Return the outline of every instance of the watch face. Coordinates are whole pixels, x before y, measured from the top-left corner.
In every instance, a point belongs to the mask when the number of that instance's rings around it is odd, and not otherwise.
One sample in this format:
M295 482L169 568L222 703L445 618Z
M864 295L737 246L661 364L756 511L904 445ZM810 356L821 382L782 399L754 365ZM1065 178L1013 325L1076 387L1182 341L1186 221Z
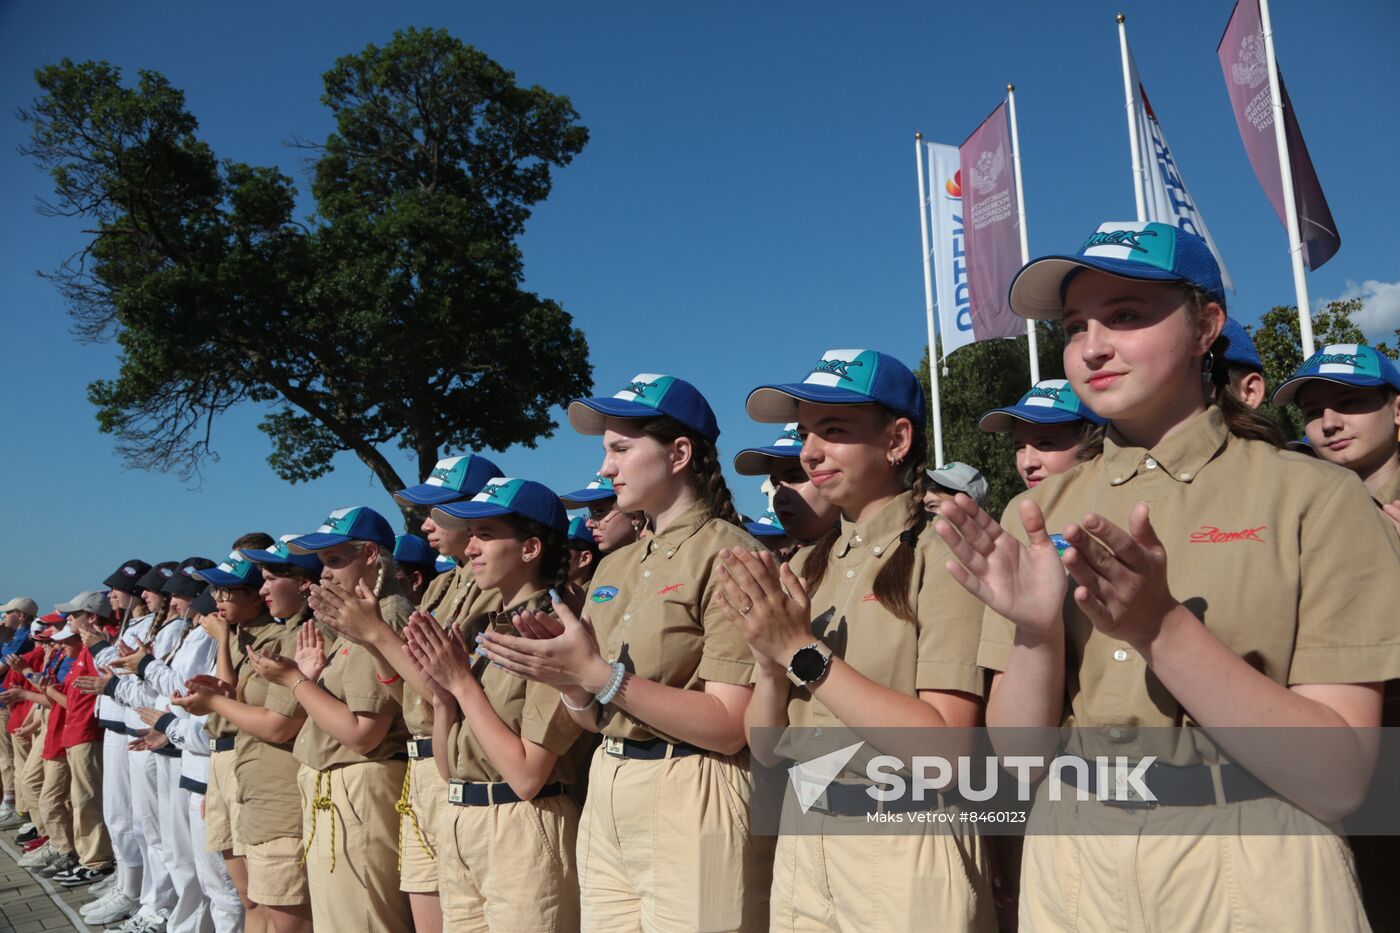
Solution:
M794 674L803 681L809 683L820 677L825 670L826 660L822 653L815 648L809 646L799 649L794 655L791 662L791 668Z

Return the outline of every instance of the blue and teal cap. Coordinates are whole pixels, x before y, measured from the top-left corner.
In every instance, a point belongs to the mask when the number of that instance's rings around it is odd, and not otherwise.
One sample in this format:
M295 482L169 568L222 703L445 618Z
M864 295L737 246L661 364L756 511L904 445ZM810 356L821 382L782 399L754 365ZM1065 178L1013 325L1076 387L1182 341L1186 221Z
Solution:
M296 566L319 576L322 569L320 558L314 554L302 553L294 553L288 549L288 543L298 537L297 535L283 535L275 544L266 549L244 549L238 552L246 559L262 566Z
M745 529L753 536L757 538L782 536L787 534L777 516L771 511L766 511L758 519L744 522Z
M541 483L517 478L499 478L490 482L469 501L444 504L435 508L431 514L436 522L442 514L448 524L459 524L464 520L488 518L509 514L514 514L564 534L568 531L568 520L564 507L558 496Z
M1308 438L1304 435L1294 440L1287 441L1284 445L1285 450L1302 453L1316 457L1316 452Z
M395 543L395 536L389 523L377 512L367 507L349 507L333 511L318 528L316 532L293 538L286 543L290 551L299 554L319 551L352 541L365 541L374 542L386 550L392 550Z
M438 462L424 482L400 490L393 495L397 502L421 506L430 506L469 498L477 493L491 479L502 476L502 471L491 461L478 455L468 454L443 459Z
M777 460L796 459L800 457L803 442L799 432L797 422L787 422L774 443L764 447L747 448L741 451L735 456L734 463L735 470L741 475L756 476L766 476L772 471L772 461Z
M606 418L648 419L664 415L695 431L713 443L720 433L714 413L709 404L692 384L676 377L651 373L641 373L613 396L573 400L566 410L570 423L579 434L600 435L604 433Z
M611 479L597 474L594 480L584 488L559 497L567 509L585 508L591 503L617 497Z
M257 588L261 587L263 580L261 571L257 564L248 560L238 550L230 553L226 559L215 567L194 571L193 576L213 586L227 588L246 587Z
M439 574L451 572L458 568L458 564L451 558L440 554L435 557L434 567Z
M397 536L393 552L393 557L398 563L424 567L433 566L439 556L437 552L433 550L426 539L418 535L404 534Z
M1359 387L1375 387L1388 386L1400 392L1400 374L1394 362L1370 346L1363 344L1332 344L1313 354L1300 367L1274 394L1272 400L1275 405L1293 404L1297 392L1306 381L1318 380Z
M586 520L582 517L576 517L569 521L567 536L567 542L572 547L596 551L599 547L592 533L586 526Z
M1056 320L1062 316L1066 288L1075 275L1086 268L1131 280L1184 283L1200 288L1213 300L1225 306L1225 293L1218 262L1203 238L1168 224L1138 221L1103 222L1074 255L1054 255L1036 259L1023 266L1012 281L1009 302L1014 313L1026 319Z
M1227 317L1221 332L1212 350L1217 360L1223 363L1262 373L1263 364L1251 339L1243 325L1233 318Z
M926 410L923 390L912 372L902 362L884 353L863 349L834 349L826 352L802 382L759 386L749 394L746 404L748 415L758 422L781 423L796 421L798 401L822 404L878 404L897 415L908 417L921 427L925 424Z
M1069 382L1063 379L1039 381L1013 406L991 410L982 415L978 427L985 432L1004 432L1012 429L1013 420L1041 424L1061 424L1083 421L1098 425L1106 424L1105 420L1087 408L1074 392Z

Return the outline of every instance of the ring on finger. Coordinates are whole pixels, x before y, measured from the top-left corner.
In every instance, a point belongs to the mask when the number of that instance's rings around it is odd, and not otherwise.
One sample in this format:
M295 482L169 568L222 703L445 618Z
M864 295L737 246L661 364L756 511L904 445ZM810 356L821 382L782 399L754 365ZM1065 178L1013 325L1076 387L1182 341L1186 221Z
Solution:
M747 604L747 605L740 609L741 614L746 615L751 611L753 607L753 603L751 602Z

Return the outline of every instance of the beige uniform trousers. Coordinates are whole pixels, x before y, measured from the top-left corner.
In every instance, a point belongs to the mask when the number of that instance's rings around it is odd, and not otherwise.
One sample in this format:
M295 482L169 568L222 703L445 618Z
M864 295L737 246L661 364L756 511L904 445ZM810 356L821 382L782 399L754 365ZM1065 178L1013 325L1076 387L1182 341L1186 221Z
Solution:
M81 864L87 868L106 869L113 865L113 851L103 818L102 797L102 774L103 742L99 739L73 746L66 750L68 768L70 775L69 793L73 831L73 845Z
M1344 840L1292 805L1274 797L1210 807L1161 807L1149 810L1121 810L1095 802L1038 800L1029 821L1023 860L1019 913L1021 930L1144 933L1163 930L1189 930L1193 933L1232 933L1236 931L1369 931L1351 853Z
M37 803L30 798L27 787L23 779L23 773L33 741L33 738L25 738L15 735L8 735L4 737L9 742L12 753L12 779L14 783L6 787L12 787L15 795L15 807L18 812L28 815L32 821L36 815Z
M32 736L21 768L16 761L18 786L22 790L26 804L26 810L41 835L48 835L41 799L44 783L44 764L42 753L47 727L47 722Z
M52 760L43 760L41 764L42 786L39 797L39 809L42 814L45 833L49 838L49 845L62 854L74 854L73 829L73 814L70 797L71 778L67 758L62 756Z
M579 892L575 861L579 812L572 799L562 794L538 800L487 806L443 805L439 830L439 879L445 930L460 933L575 933L579 928Z
M309 889L303 858L303 844L300 836L284 836L256 844L244 844L243 850L248 876L248 898L256 904L274 906L292 906L306 904L309 900Z
M745 758L703 754L651 761L613 757L602 746L593 754L588 797L580 822L577 859L581 896L581 928L590 933L642 930L652 933L725 933L767 929L773 839L749 837L750 778Z
M344 765L321 773L304 765L299 768L298 779L303 805L303 844L306 848L306 867L313 919L317 929L345 933L409 933L413 926L407 897L399 888L399 875L394 854L400 817L395 806L400 796L406 764L397 760Z
M437 836L447 795L447 787L432 756L409 761L405 774L405 787L400 799L400 808L409 811L401 813L398 845L401 859L400 890L409 893L430 893L438 891L438 845Z
M232 851L234 855L241 856L244 852L235 835L239 807L235 766L235 750L228 750L211 752L205 799L206 850L210 852Z
M8 707L0 706L0 796L6 795L14 796L15 792L14 759L12 744L12 737L7 730L9 712Z

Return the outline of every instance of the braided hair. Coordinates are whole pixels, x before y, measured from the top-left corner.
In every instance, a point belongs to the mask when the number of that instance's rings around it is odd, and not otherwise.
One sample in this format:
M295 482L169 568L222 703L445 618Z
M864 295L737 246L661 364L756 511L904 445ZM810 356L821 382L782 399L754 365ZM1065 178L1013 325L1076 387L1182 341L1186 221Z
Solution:
M546 587L562 592L568 581L569 553L566 536L554 529L514 514L508 514L503 517L521 541L537 537L541 542L540 565L539 569L542 581Z
M918 622L916 608L910 600L909 585L914 566L917 543L929 520L923 504L929 481L926 473L927 445L924 429L915 423L909 453L891 467L900 472L900 485L910 493L904 531L899 536L901 547L895 548L884 562L875 579L873 589L876 599L902 620L913 624ZM840 535L840 527L838 523L816 541L803 567L802 576L805 589L810 594L815 592L825 577L832 550ZM891 424L897 416L885 409L881 409Z
M641 425L642 433L663 444L669 444L684 436L691 442L693 452L689 464L690 476L696 492L705 505L711 516L741 527L742 521L723 476L718 450L714 442L666 415L644 421Z

